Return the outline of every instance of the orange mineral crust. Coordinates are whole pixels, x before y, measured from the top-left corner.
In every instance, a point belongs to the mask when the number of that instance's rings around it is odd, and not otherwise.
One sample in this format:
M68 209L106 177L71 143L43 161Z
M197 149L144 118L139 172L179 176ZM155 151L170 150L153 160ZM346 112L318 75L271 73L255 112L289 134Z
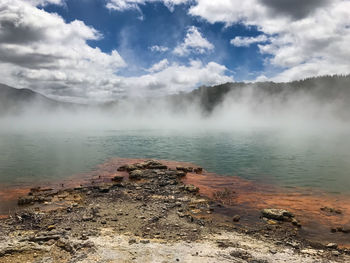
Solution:
M344 195L335 195L324 193L314 190L299 188L288 189L272 185L254 182L233 176L223 176L208 172L204 170L199 174L195 173L189 173L181 180L186 184L192 184L200 188L199 193L221 203L225 206L225 216L232 216L238 213L242 218L241 222L249 224L254 224L261 221L260 215L260 211L265 208L277 208L286 209L293 213L302 226L300 233L307 238L319 241L326 240L330 242L335 242L345 247L350 246L350 233L346 233L350 228L350 196ZM111 182L111 178L121 174L128 181L128 173L116 171L122 165L142 162L148 159L137 159L113 158L99 165L90 172L73 175L63 181L58 181L43 185L43 187L50 187L57 190L79 186L85 186ZM10 212L16 211L17 201L18 197L28 194L31 187L27 186L11 187L0 184L0 215L6 216ZM195 164L165 160L159 160L171 169L175 169L179 166L198 168ZM344 231L331 231L332 228L346 230Z

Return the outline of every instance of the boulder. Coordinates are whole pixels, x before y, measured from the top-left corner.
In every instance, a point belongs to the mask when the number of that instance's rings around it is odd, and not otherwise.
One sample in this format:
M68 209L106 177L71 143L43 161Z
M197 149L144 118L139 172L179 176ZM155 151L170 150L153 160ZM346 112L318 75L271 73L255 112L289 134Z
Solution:
M286 210L282 209L265 209L261 211L263 212L262 213L263 217L270 219L272 219L280 221L287 221L294 217L294 215L290 212Z

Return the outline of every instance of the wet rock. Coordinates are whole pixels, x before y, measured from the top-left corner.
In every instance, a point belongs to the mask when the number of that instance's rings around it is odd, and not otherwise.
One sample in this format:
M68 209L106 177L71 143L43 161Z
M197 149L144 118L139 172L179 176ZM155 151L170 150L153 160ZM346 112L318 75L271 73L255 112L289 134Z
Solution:
M198 167L193 170L193 171L198 174L201 174L203 170L203 168L199 167Z
M292 217L291 223L292 221L292 224L298 227L299 227L303 226L301 224L297 219L293 218Z
M156 165L150 165L146 167L149 169L153 169L166 170L168 167L165 165L160 164Z
M181 171L185 173L190 172L194 171L193 170L193 168L191 167L187 167L177 166L176 169L177 171Z
M240 220L240 216L239 215L235 215L234 217L233 215L233 222L239 222Z
M126 171L129 172L139 169L134 165L126 165L125 168Z
M129 177L131 179L137 180L142 178L143 172L140 170L134 170L130 172Z
M120 182L123 181L124 177L120 175L117 175L113 177L112 180L112 181L116 182Z
M339 209L328 207L323 207L321 208L320 209L320 210L325 212L338 214L342 214L342 211Z
M182 171L177 171L176 174L177 177L185 177L186 176L186 172Z
M280 221L287 221L294 217L294 215L290 212L286 210L282 209L264 209L263 211L262 209L262 214L265 218L272 219Z
M126 171L127 165L124 165L119 167L118 166L117 171Z
M19 206L33 204L35 201L35 197L31 196L22 196L24 197L20 197L18 200L18 204Z

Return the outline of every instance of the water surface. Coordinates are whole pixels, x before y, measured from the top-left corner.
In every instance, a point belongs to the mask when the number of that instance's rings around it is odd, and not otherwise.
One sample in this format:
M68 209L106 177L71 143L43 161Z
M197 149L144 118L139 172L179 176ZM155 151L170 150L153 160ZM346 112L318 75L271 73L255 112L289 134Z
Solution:
M290 188L310 188L333 193L350 194L350 138L349 133L288 133L274 130L250 130L225 132L213 131L208 132L199 130L195 132L183 131L148 130L126 131L111 130L109 131L60 132L22 132L0 133L0 187L27 185L63 180L76 173L88 172L97 165L113 157L134 158L151 158L173 160L195 163L214 173L230 176L239 176L243 178Z

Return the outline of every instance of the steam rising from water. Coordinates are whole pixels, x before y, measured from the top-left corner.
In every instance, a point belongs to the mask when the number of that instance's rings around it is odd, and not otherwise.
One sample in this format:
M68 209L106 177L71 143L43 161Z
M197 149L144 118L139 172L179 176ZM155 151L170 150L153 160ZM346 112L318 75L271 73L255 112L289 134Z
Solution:
M47 108L37 101L26 106L25 111L19 114L0 117L1 131L55 131L88 130L117 130L140 129L160 129L189 131L194 130L222 130L266 128L283 129L290 131L312 130L316 131L321 130L336 131L349 129L348 109L346 103L338 98L329 100L321 99L309 92L301 91L291 92L287 90L276 94L263 91L252 84L248 87L233 90L225 95L211 111L205 110L205 103L198 97L191 98L184 96L176 99L172 97L143 99L139 98L128 98L113 104L98 106L60 107L53 110Z

